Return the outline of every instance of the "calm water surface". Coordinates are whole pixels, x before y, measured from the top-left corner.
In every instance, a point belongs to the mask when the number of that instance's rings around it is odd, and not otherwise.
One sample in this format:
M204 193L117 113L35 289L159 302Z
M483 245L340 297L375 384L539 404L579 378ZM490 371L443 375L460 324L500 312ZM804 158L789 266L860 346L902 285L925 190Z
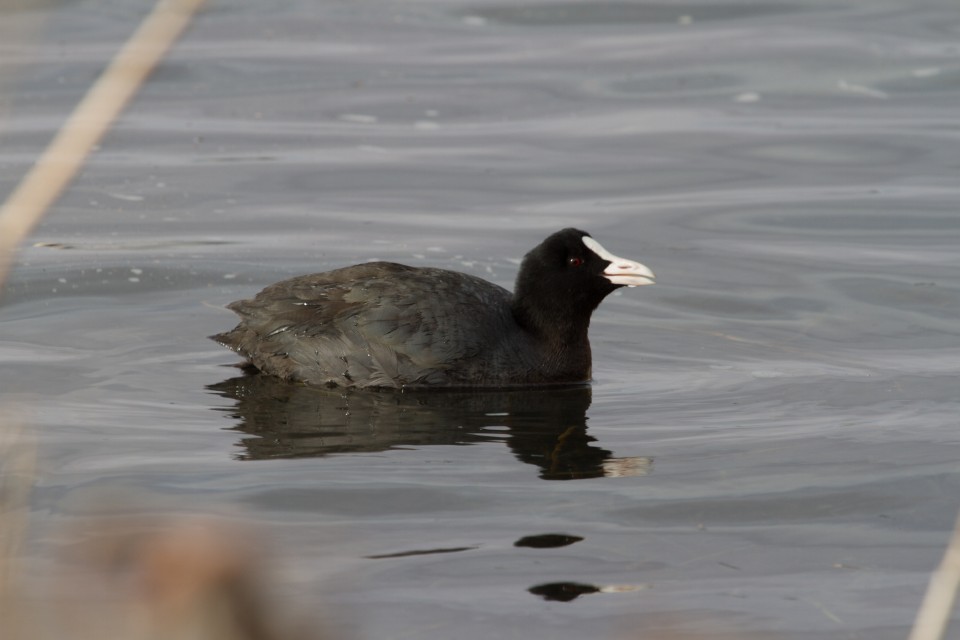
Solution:
M94 513L123 513L133 502L154 513L215 513L259 524L273 541L281 591L291 605L310 610L318 600L345 611L361 638L608 638L628 626L651 631L667 616L687 629L755 630L785 639L904 638L960 504L960 180L960 9L951 1L899 2L327 2L213 2L152 79L24 250L0 311L0 391L29 406L40 444L40 473L31 508L35 537L24 553L37 571L56 568L71 539L63 530ZM283 277L379 258L463 270L510 287L521 256L550 232L566 226L585 227L615 253L643 261L658 273L657 286L619 291L593 316L594 384L591 389L479 394L366 394L306 389L239 375L233 355L205 338L235 322L223 305ZM2 16L20 36L0 43L8 111L0 141L3 192L14 186L110 56L142 17L141 2L78 0Z

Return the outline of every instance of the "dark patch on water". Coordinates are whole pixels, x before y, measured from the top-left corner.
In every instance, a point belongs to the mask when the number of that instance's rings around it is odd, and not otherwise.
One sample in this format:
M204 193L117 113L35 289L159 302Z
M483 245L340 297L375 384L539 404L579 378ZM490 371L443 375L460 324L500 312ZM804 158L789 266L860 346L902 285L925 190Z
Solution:
M585 539L583 537L566 534L540 534L538 535L526 536L516 541L513 546L522 547L526 547L542 549L549 548L558 548L568 546Z

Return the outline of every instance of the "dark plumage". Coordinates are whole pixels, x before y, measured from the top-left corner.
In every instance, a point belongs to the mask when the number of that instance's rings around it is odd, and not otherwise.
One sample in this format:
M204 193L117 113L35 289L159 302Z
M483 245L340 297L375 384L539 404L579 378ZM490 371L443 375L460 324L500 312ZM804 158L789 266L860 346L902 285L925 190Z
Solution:
M242 318L236 328L211 338L241 354L262 372L305 383L363 387L495 387L589 382L591 374L591 355L587 332L591 315L604 297L619 287L653 283L653 274L646 266L611 255L585 232L570 228L554 233L524 257L513 294L499 286L467 274L435 268L416 268L388 262L374 262L293 278L269 286L252 298L227 305Z

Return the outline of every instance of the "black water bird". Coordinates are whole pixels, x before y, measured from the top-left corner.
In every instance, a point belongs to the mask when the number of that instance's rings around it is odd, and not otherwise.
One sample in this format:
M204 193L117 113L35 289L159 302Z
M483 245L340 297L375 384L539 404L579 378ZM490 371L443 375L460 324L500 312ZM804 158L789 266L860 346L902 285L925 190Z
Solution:
M265 373L310 384L352 387L496 387L587 383L592 375L588 328L592 313L606 296L619 287L653 284L654 272L640 263L614 256L584 231L568 228L553 234L524 256L513 292L474 276L436 268L417 268L389 262L373 262L290 279L266 287L252 299L233 302L227 306L242 318L234 329L211 338L244 356L250 365Z

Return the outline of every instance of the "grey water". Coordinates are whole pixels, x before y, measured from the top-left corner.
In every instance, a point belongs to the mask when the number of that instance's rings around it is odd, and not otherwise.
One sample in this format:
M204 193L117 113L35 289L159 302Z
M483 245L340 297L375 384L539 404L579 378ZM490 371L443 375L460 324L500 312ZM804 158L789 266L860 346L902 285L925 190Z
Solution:
M42 533L131 507L124 493L149 513L220 515L259 526L272 545L284 600L308 610L319 601L343 612L362 638L602 638L672 626L686 631L761 632L780 639L905 638L960 505L960 10L954 2L570 2L221 0L210 4L150 80L25 247L0 305L0 395L26 409L40 447L30 525ZM377 259L462 270L510 287L522 254L551 232L569 225L587 229L612 252L647 263L659 276L656 286L621 290L602 305L593 319L594 384L587 389L487 393L381 394L309 389L240 374L235 356L204 337L234 325L224 305L281 278ZM146 10L139 1L49 1L1 16L14 37L0 44L5 113L0 134L0 189L8 194ZM34 538L24 552L36 570L55 569L70 538L49 533Z

